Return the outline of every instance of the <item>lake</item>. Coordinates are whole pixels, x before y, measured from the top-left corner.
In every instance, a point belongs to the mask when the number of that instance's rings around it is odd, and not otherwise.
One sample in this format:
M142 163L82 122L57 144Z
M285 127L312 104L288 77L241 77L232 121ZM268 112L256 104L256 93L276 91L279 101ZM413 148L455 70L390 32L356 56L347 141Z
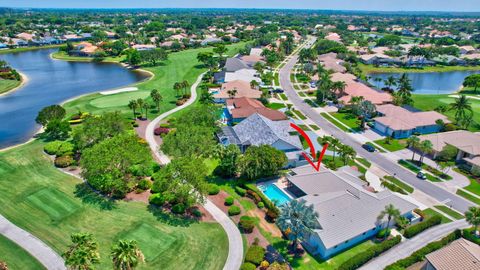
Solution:
M28 82L20 89L0 97L0 149L27 141L37 132L40 126L35 123L35 119L39 110L48 105L57 104L77 96L89 93L121 87L146 79L149 76L143 73L129 70L117 64L111 63L71 62L51 59L50 54L58 49L42 49L38 50L7 54L0 54L0 59L5 61L28 77Z
M464 78L472 74L480 73L480 71L454 71L450 72L439 72L417 73L406 73L409 78L410 78L415 94L449 94L455 92L461 88ZM385 86L383 81L390 76L393 76L398 79L403 73L373 73L368 76L370 76L369 82L377 88L381 88ZM382 82L376 82L374 78L382 78Z

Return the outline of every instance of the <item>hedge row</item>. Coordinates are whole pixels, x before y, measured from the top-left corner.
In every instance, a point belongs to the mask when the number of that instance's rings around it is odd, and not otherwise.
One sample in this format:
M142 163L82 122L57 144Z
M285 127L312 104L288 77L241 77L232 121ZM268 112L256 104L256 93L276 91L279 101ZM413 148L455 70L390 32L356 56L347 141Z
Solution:
M430 253L442 248L455 240L461 237L462 234L460 230L456 230L443 238L441 240L430 243L424 247L414 252L408 257L400 260L386 267L385 270L399 270L404 269L420 261L424 260L425 256Z
M277 217L279 216L280 212L280 210L276 207L274 203L269 200L254 184L246 184L244 185L247 190L247 195L251 195L252 199L254 199L256 204L257 203L262 202L267 209L268 210L266 214L268 220L272 222L274 222ZM260 199L260 201L257 200Z
M355 255L348 260L343 263L339 266L338 270L352 270L356 269L360 267L372 259L378 256L382 253L388 250L396 245L401 242L401 236L396 236L390 239L389 239L364 251Z
M440 224L442 220L441 216L437 215L428 218L421 222L408 227L405 229L403 235L407 238L411 238L427 229L436 225Z

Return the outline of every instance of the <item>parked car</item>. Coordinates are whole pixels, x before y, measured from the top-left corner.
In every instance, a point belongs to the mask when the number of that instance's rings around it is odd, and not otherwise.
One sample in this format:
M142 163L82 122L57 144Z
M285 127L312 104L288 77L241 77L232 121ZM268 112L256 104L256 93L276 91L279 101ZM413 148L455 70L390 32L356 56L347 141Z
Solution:
M369 152L375 152L375 147L369 144L363 144L362 147Z
M274 88L276 89L272 89L271 92L274 93L283 93L284 91L285 90L278 88Z
M426 175L423 171L419 171L416 176L418 178L422 180L425 180L426 179Z

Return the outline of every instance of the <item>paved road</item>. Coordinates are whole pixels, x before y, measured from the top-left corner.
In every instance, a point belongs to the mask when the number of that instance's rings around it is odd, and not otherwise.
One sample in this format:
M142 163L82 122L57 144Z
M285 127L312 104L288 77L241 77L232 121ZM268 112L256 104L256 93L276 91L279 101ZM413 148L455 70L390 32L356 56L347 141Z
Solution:
M64 264L64 260L53 250L40 240L31 234L20 228L15 225L2 216L0 214L0 233L9 239L14 242L28 252L34 257L43 265L50 270L62 270L66 269Z
M425 246L429 243L440 239L452 232L456 229L463 229L469 227L468 223L464 220L459 220L453 222L436 226L410 239L406 240L384 253L380 256L370 261L359 269L362 270L374 270L383 269L387 266L401 259L405 258L409 256L415 251Z
M352 146L360 156L364 157L391 174L402 180L441 202L445 202L446 204L463 213L467 210L469 206L473 206L474 204L456 195L451 193L444 189L435 185L428 181L424 181L417 179L415 175L410 172L396 163L384 157L377 153L371 153L362 148L360 143L347 134L342 131L325 119L319 114L313 110L313 108L297 95L290 80L290 73L298 59L298 55L294 55L289 61L280 71L279 76L280 83L290 101L317 125L325 131L338 139L343 143Z
M227 259L223 268L225 270L236 270L240 269L243 259L243 240L238 228L232 220L212 202L208 198L204 206L204 207L223 228L227 234L229 245L229 249ZM146 129L146 140L148 143L158 162L163 165L168 164L170 161L169 157L164 154L159 150L159 146L154 138L154 130L158 123L166 117L192 104L197 97L197 93L196 89L204 74L201 74L196 81L191 87L191 96L189 100L181 106L179 106L169 111L162 114L150 122Z

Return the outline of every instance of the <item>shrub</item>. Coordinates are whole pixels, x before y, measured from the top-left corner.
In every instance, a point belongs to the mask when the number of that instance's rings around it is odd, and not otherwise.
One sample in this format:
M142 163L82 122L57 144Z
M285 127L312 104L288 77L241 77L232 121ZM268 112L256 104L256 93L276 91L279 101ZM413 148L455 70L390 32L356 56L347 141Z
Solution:
M59 156L69 155L72 156L74 151L74 146L72 143L68 142L62 142L56 152L56 155Z
M214 184L209 184L208 187L208 194L211 195L215 195L219 193L220 191L220 187L219 189L218 185Z
M463 230L463 237L468 240L477 244L480 245L480 238L475 235L475 229L473 228L469 228L471 229L467 229Z
M373 246L362 252L355 255L343 263L338 267L338 270L353 270L359 268L370 260L378 256L385 251L389 250L389 249L401 242L401 236L396 236L394 237L374 246Z
M271 222L275 222L276 218L278 218L279 214L279 210L269 209L268 208L266 215L266 219Z
M56 155L57 151L60 147L62 143L61 141L53 141L46 144L45 143L44 150L45 152L50 155Z
M408 227L404 230L404 234L403 235L407 238L411 238L425 230L436 225L440 224L442 219L440 215L435 215L429 218L428 218L421 222Z
M134 127L139 127L139 124L136 122L135 122L131 125Z
M192 213L192 215L198 218L202 217L202 213L201 212L198 208L194 208L191 213Z
M225 202L223 203L227 206L229 206L233 205L234 201L234 198L230 196L226 198L225 197Z
M253 245L248 248L248 249L245 256L245 261L253 263L253 264L258 266L264 259L265 253L265 249L262 247L258 245Z
M378 232L376 236L377 238L382 239L388 237L390 234L390 229L385 228L383 229L382 229Z
M168 134L170 130L169 128L159 127L154 130L154 134L158 136L164 134Z
M236 186L235 189L236 193L241 196L242 196L242 197L246 195L246 190L238 186Z
M259 195L255 192L251 190L247 190L247 193L246 193L249 198L253 199L255 203L257 203L261 201L261 199Z
M176 204L172 207L171 211L176 214L184 214L186 209L186 206L184 204L180 203L177 204Z
M73 164L74 161L72 157L70 156L59 156L61 157L56 157L54 162L55 166L60 168L64 168L68 167Z
M256 205L261 209L265 207L263 206L265 206L263 202L260 202Z
M249 262L246 262L242 264L240 270L255 270L257 267L253 264Z
M251 217L247 216L243 216L240 218L239 225L240 229L244 232L247 233L251 233L253 230L255 226L255 220Z
M155 194L150 195L149 199L149 203L152 204L159 206L161 206L165 204L167 200L166 201L166 197L159 193L155 193Z
M150 180L143 178L145 179L140 180L138 184L137 183L137 188L143 190L147 190L151 188L152 184Z
M241 209L238 206L234 205L232 206L228 209L228 212L229 216L233 216L237 215L241 213Z

